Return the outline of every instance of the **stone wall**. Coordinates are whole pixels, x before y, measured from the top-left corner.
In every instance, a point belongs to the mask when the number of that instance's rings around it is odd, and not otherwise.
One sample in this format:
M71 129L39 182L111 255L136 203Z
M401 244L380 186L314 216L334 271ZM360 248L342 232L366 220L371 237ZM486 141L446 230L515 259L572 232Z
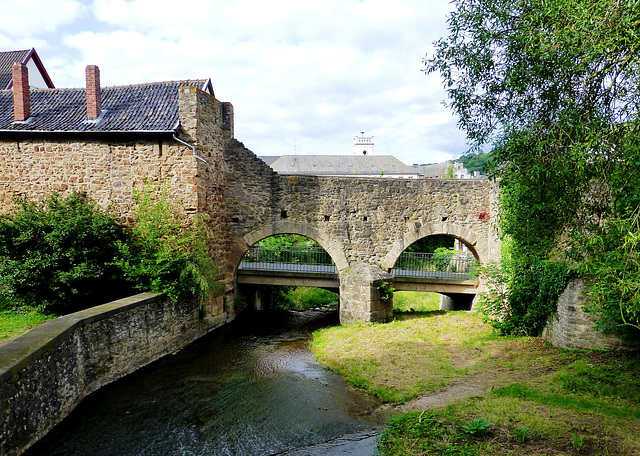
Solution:
M230 241L225 273L227 279L233 281L238 263L251 245L268 236L287 233L304 235L316 241L331 255L339 270L341 294L341 319L343 323L358 321L383 321L389 318L391 302L379 302L374 277L386 277L398 257L410 244L428 235L445 234L464 241L482 263L499 257L499 242L496 227L496 185L486 180L422 180L278 175L240 143L231 141L224 151L224 174L228 184L224 192Z
M167 138L137 138L133 141L122 137L113 137L109 139L69 137L41 137L29 139L0 140L0 213L8 213L14 208L13 200L27 196L32 199L41 199L55 192L85 191L102 207L111 209L125 220L129 219L134 188L142 189L145 180L171 183L171 196L181 203L187 211L195 212L197 208L196 186L191 177L195 177L196 169L189 149Z
M0 352L0 408L2 415L0 422L0 456L18 455L44 435L65 417L88 395L106 384L118 379L167 354L183 348L192 341L227 321L229 316L223 313L213 320L201 318L198 306L192 302L173 302L162 296L145 293L48 321L4 346Z
M391 267L397 256L393 259L386 257L397 245L401 248L394 254L399 255L406 247L420 238L432 234L448 234L465 241L482 262L497 256L497 240L492 234L494 217L491 197L494 185L486 180L419 180L301 176L264 176L260 188L252 188L251 197L236 198L233 205L229 205L229 216L236 235L256 239L254 232L271 225L305 225L300 230L314 231L323 239L315 239L321 243L340 243L350 264L362 261Z
M582 308L588 301L588 286L585 279L572 280L559 298L556 315L550 321L543 331L543 338L553 345L561 348L572 349L623 350L640 348L627 345L614 335L601 333L593 329L594 324L591 320L591 315L584 312Z
M131 134L46 134L41 133L4 135L0 142L0 213L9 213L15 208L14 199L28 198L37 200L45 198L55 191L66 193L83 190L102 207L111 211L127 224L133 223L134 192L151 183L157 188L167 188L169 199L188 215L207 214L209 226L214 233L214 241L210 246L210 253L215 262L223 269L227 258L229 239L223 190L227 182L222 168L224 146L233 136L233 110L230 104L220 102L208 93L194 87L181 87L179 93L180 139L194 146L196 157L192 148L173 139L171 132L160 134L141 133ZM224 310L225 302L232 302L234 297L233 287L226 286L225 291L228 296L218 296L206 304L209 315L220 315Z

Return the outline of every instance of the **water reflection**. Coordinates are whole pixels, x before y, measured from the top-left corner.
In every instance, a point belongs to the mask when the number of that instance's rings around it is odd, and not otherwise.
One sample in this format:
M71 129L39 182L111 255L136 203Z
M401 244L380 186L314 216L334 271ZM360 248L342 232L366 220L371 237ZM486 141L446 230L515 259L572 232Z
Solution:
M335 313L314 311L302 312L280 311L250 314L198 341L175 355L166 358L100 391L86 400L67 420L27 454L47 456L62 455L120 456L129 455L162 456L269 455L302 447L371 428L376 424L371 412L378 404L369 396L347 389L341 378L315 362L307 348L312 330L337 323Z

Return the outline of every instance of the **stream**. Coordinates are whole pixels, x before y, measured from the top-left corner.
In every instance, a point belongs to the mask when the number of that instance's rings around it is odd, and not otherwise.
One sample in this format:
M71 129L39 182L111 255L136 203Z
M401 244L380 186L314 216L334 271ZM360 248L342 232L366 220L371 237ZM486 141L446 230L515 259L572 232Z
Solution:
M367 456L377 454L375 448L381 422L374 412L380 404L375 398L349 388L340 377L315 361L308 348L312 332L317 329L337 324L337 312L317 311L263 311L244 313L234 322L214 331L175 354L166 357L100 390L89 397L66 419L47 436L25 454L29 456L181 456L253 455L324 456L346 455Z

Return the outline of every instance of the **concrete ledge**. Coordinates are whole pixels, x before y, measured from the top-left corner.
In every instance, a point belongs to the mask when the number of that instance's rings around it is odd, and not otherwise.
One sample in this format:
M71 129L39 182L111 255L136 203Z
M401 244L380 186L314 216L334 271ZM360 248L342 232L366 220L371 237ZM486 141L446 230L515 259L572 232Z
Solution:
M195 302L174 302L162 295L144 293L51 320L3 346L0 350L0 408L3 414L0 424L0 456L20 455L61 421L87 396L101 387L185 346L199 337L226 322L227 313L216 317L201 318L198 306Z
M396 291L412 291L429 292L444 293L475 294L479 293L479 280L475 279L458 280L454 279L435 279L423 278L401 277L397 277L393 279L392 284Z
M47 351L53 349L58 340L72 333L76 328L105 319L125 308L134 308L158 300L160 296L150 293L143 293L137 295L88 309L47 321L10 342L0 349L0 384L4 383L10 377L35 360L42 358Z

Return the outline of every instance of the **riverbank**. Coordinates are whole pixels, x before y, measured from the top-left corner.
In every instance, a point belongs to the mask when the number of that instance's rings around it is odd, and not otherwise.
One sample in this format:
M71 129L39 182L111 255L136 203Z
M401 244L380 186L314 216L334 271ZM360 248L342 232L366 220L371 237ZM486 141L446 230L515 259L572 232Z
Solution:
M567 455L602 454L629 455L640 454L640 362L635 355L560 350L550 347L538 338L505 338L496 336L478 315L461 312L425 312L399 314L397 320L387 325L366 324L324 329L314 333L312 349L318 360L343 376L352 385L375 395L384 401L383 411L391 417L382 438L381 451L383 455Z

